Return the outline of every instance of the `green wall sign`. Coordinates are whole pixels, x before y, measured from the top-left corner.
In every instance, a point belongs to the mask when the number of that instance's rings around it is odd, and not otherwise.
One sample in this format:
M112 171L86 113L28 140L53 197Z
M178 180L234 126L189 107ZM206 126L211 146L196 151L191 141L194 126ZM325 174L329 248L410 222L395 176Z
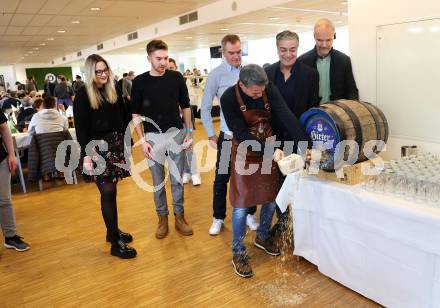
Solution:
M72 71L72 67L49 67L47 68L27 68L25 69L27 78L28 77L33 76L37 84L37 86L39 90L43 90L44 88L44 81L47 77L51 82L55 82L58 75L64 75L68 80L73 81Z

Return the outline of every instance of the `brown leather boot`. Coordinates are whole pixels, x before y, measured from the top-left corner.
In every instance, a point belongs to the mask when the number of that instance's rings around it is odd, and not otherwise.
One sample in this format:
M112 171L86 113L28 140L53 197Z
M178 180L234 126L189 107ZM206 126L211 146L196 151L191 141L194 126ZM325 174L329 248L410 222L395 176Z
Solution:
M188 224L185 219L183 213L179 214L176 214L175 217L175 229L181 234L187 236L189 236L193 234L193 230L192 229Z
M159 222L158 221L158 226L156 232L156 238L158 239L162 239L166 237L168 233L169 229L168 228L168 215L162 216L158 214Z

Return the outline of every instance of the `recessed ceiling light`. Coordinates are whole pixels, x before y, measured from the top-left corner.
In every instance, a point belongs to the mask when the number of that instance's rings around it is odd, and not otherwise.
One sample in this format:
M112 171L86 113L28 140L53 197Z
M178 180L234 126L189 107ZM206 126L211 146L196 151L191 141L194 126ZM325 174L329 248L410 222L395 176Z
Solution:
M194 37L190 36L186 36L185 39L192 39Z
M49 41L53 41L54 39L55 38L51 37L47 39Z
M59 30L56 32L61 33L65 33L67 31L65 30Z
M33 54L33 51L32 50L27 52L30 54Z
M99 11L102 9L99 7L91 7L90 10L93 11Z
M29 55L27 54L23 55L26 57Z
M226 28L222 28L219 30L224 31L228 31L230 29Z
M217 43L210 42L212 43L208 43L211 45L215 45Z
M282 18L278 17L269 17L270 20L279 20Z
M39 48L37 47L32 48L35 50L39 50Z
M75 20L70 23L74 24L78 24L81 22L79 20Z
M46 46L46 43L40 43L40 46Z
M411 27L413 28L409 28L408 31L412 33L419 33L424 31L424 28L420 27Z

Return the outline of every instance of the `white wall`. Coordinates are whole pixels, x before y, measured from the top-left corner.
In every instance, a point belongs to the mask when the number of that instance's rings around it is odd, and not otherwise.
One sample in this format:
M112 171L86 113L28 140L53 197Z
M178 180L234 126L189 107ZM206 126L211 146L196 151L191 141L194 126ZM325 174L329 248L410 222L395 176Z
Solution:
M22 63L14 65L15 69L15 74L16 80L22 83L25 83L27 78L26 73L26 68L40 68L49 67L51 66L47 63Z
M5 80L5 84L6 86L8 82L10 88L14 89L16 80L14 66L12 65L9 65L5 66L0 66L0 75L3 75Z
M122 74L131 70L133 70L137 76L138 75L150 69L150 65L147 59L147 55L144 51L144 53L134 54L104 54L103 56L108 62L112 69L114 73L120 77L122 77Z
M215 67L215 63L210 59L210 52L209 48L200 48L200 49L185 51L184 52L170 53L170 57L174 58L177 62L178 66L183 63L185 71L187 69L191 70L195 67L201 70L207 68L209 72Z
M248 47L249 55L243 58L243 63L254 63L261 66L266 63L273 63L278 61L278 57L277 52L275 38L276 33L274 33L274 37L270 38L248 41ZM206 68L210 71L221 63L221 61L217 59L210 59L209 47L199 49L176 53L174 56L178 64L184 63L185 69L192 69L195 67L202 69ZM340 27L336 29L337 35L337 40L334 41L334 48L347 54L349 53L348 27ZM300 41L298 55L300 55L315 47L315 43L312 31L308 31L299 33Z
M377 101L376 91L377 77L376 62L376 27L382 25L416 21L425 19L438 18L440 13L440 1L436 0L420 0L416 2L409 0L348 0L348 18L350 51L355 77L359 90L361 100L368 101L374 103ZM414 140L390 138L387 147L387 151L383 156L387 158L397 158L400 154L400 146L406 144L414 144L419 146L423 151L429 151L440 152L440 144L432 143L427 143ZM420 102L424 102L422 92ZM434 117L439 115L433 115L432 121L436 120ZM402 123L402 125L408 125L408 123ZM402 76L403 79L409 76Z
M169 18L143 28L137 29L138 35L138 39L130 41L127 40L127 33L102 42L104 48L98 52L99 54L111 51L115 51L116 49L133 45L143 41L145 42L155 38L162 37L170 34L175 33L207 24L259 10L271 6L281 5L291 0L241 0L236 2L233 10L233 1L217 1L198 8L198 20L187 24L179 25L177 16ZM61 57L54 59L55 65L61 65L79 60L77 50L73 53L65 55L65 62ZM82 57L86 57L91 54L97 53L97 46L94 45L82 50Z

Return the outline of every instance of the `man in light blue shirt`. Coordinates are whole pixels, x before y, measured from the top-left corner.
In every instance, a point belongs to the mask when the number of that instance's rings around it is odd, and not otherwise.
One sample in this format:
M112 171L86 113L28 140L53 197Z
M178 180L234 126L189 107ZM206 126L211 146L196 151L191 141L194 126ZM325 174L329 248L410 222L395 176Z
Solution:
M222 229L226 215L226 204L227 186L230 176L230 151L225 150L221 161L223 141L232 139L232 133L227 126L222 112L220 109L220 134L217 136L213 126L211 112L214 98L220 99L226 89L236 84L239 78L239 73L241 69L241 42L239 36L229 34L224 37L221 43L223 58L222 64L213 70L212 70L207 79L205 86L201 109L201 117L204 127L207 132L211 145L217 149L217 155L216 170L213 191L213 222L209 232L210 235L216 235L220 233ZM255 217L256 207L251 207L247 219L247 224L251 230L256 230L258 226Z

